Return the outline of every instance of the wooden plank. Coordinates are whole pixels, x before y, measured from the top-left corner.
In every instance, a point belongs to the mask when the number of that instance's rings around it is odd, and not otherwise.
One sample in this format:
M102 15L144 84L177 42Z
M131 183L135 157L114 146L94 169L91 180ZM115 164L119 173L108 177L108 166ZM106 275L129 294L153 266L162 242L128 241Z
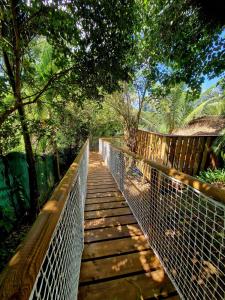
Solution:
M100 169L95 168L93 171L89 171L88 174L88 176L97 174L110 175L110 173L108 169L106 167L103 171L103 167L98 168Z
M129 205L124 201L117 201L115 202L104 203L96 204L87 204L85 207L85 212L97 210L108 209L112 209L126 207Z
M88 178L97 177L95 176L102 177L107 176L108 177L112 177L111 173L107 170L107 172L97 172L99 171L91 173L89 171L88 176Z
M97 173L90 174L88 175L88 179L92 179L95 178L93 179L98 178L112 178L112 175L109 173L104 173L106 174L102 173L97 172Z
M190 164L191 152L193 151L191 151L193 144L193 138L189 138L188 143L187 150L185 158L185 166L184 171L186 174L190 174Z
M112 280L105 282L93 284L86 286L80 286L78 296L78 300L126 300L149 299L158 299L162 297L167 297L170 293L175 291L175 290L165 273L162 269L154 271L145 273L118 279ZM173 300L177 300L180 298L175 298ZM168 298L171 300L173 298Z
M176 146L177 141L177 137L173 136L175 137L171 137L170 140L169 152L169 156L168 160L169 159L168 163L170 167L173 167L174 163L174 158Z
M166 139L165 135L162 139L162 143L161 156L161 162L159 162L163 164L164 162L165 153L166 149Z
M105 256L109 256L122 254L137 251L141 251L149 249L150 247L144 235L138 235L140 236L136 236L119 239L100 242L88 244L85 244L82 259L89 259L100 258Z
M133 215L128 215L126 216L110 217L106 218L102 218L90 220L86 220L85 222L85 226L84 226L86 230L89 229L98 228L111 227L121 225L137 223Z
M103 182L105 185L109 185L116 184L114 180L115 179L104 179L104 181L94 180L89 180L87 181L87 185L94 185L92 186L98 185L102 185Z
M168 161L169 149L170 141L169 137L166 137L165 144L165 150L164 155L163 164L168 165Z
M91 188L98 187L96 188L104 186L105 187L115 187L117 186L115 182L113 181L109 182L95 182L97 183L93 182L88 182L87 186L89 187L87 188Z
M183 171L185 166L185 157L187 149L188 143L188 138L184 137L183 140L181 152L180 159L180 171Z
M127 225L119 225L114 227L90 230L86 230L84 233L84 239L85 243L90 243L99 241L116 239L125 237L129 237L141 235L143 234L138 224L133 224Z
M84 215L85 219L91 219L105 217L117 216L128 215L132 214L132 213L129 207L125 207L121 208L109 209L104 210L94 211L85 212Z
M86 204L93 204L108 203L118 201L125 201L123 197L122 196L123 195L118 196L112 196L96 198L97 197L86 199Z
M198 137L193 137L193 142L191 152L189 166L190 164L189 174L192 175L193 175L194 171L193 171L194 169L195 161L198 156L198 144L199 140Z
M82 262L80 274L80 283L91 282L98 280L109 278L117 277L123 275L136 272L148 272L153 269L157 269L161 268L160 262L152 250L148 250L144 251L141 251L137 253L134 253L123 255L90 261Z
M103 187L96 187L98 188L94 187L90 188L88 186L87 193L90 194L100 193L107 192L117 192L118 190L118 188L116 187L107 187L101 186Z
M96 176L89 176L88 178L88 182L91 182L96 181L94 182L101 180L103 181L101 182L105 182L105 180L114 180L112 176L107 175L103 176L99 175L94 175Z
M121 196L123 195L119 192L114 191L116 192L111 191L113 192L108 191L110 192L102 192L102 193L100 192L92 194L94 193L87 193L87 197L86 197L87 199L91 198L95 198L110 197L116 197Z
M178 170L179 170L179 166L181 153L182 143L182 137L178 137L177 140L176 148L175 150L174 163L174 167Z
M203 170L205 166L207 159L210 149L211 137L207 137L205 143L204 151L202 155L201 166L200 165L200 170Z
M203 147L202 146L202 137L197 137L198 140L196 152L194 161L193 174L194 175L196 175L200 164L202 152Z

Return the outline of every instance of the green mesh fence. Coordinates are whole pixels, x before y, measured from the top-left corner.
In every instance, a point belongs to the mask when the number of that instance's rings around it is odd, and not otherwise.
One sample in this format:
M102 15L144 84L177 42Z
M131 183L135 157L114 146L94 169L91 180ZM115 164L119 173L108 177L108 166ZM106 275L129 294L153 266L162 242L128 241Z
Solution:
M55 157L46 155L47 156L36 157L36 168L38 184L38 187L40 195L39 202L41 206L46 200L53 187L56 182L57 178L56 178L54 162L54 158Z
M13 226L25 215L28 210L30 205L29 188L29 183L28 168L25 156L23 153L11 153L4 157L0 157L0 235L3 236L12 230ZM44 203L48 197L57 180L55 173L54 160L54 156L48 155L43 156L36 156L36 168L40 198L40 206Z

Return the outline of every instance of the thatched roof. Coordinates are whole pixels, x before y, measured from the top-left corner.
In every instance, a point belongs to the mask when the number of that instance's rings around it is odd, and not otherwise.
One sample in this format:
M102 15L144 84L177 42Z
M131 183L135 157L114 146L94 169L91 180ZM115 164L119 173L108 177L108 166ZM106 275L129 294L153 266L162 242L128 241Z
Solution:
M203 117L197 118L188 123L185 127L177 129L173 131L173 134L180 135L219 135L224 128L225 130L225 117L221 116L207 116Z

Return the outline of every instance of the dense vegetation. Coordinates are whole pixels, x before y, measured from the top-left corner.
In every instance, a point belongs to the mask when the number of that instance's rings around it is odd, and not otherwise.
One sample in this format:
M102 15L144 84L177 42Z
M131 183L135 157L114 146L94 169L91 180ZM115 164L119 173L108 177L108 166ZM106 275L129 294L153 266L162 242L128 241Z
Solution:
M54 155L55 166L58 179L62 176L62 161L69 152L73 156L87 137L110 136L125 133L126 142L133 152L136 147L135 134L139 125L146 129L169 133L196 117L207 115L223 115L225 111L225 82L224 78L225 66L224 49L225 45L223 17L208 9L203 1L177 0L179 1L137 0L114 1L102 0L97 2L87 1L2 0L0 15L0 156L4 157L14 151L25 153L28 166L30 208L27 213L32 219L38 212L40 205L40 187L37 174L37 155ZM201 93L201 85L205 78L220 78L220 84ZM223 137L215 147L221 152L225 146Z

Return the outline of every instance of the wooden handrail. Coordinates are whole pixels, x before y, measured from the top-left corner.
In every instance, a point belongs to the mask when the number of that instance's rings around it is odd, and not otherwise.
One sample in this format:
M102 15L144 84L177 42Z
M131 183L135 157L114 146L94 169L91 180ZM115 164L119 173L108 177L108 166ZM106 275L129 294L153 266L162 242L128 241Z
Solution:
M89 140L87 140L80 151L78 155L59 184L54 191L52 195L39 214L35 222L28 233L23 243L18 247L16 252L0 276L0 299L3 300L16 299L23 300L28 299L30 295L37 276L49 246L52 235L56 226L65 203L70 192L82 158Z
M107 139L103 138L102 140L110 144L113 148L122 152L132 157L149 165L154 168L159 170L165 174L176 179L185 184L190 186L199 191L207 196L212 198L217 201L223 204L225 204L225 190L217 188L210 184L201 182L201 181L196 178L172 168L162 165L150 160L145 159L123 148L114 145Z

